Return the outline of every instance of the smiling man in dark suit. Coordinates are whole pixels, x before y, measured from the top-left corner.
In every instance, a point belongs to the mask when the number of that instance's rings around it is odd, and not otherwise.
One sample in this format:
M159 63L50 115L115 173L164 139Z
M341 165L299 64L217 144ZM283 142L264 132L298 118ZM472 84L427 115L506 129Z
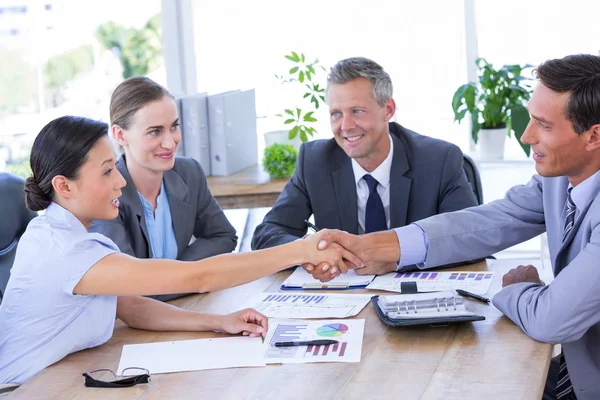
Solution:
M329 71L326 96L334 139L317 140L303 144L300 149L295 172L275 204L255 231L252 243L252 249L268 248L301 238L308 231L305 221L313 215L318 228L335 228L355 234L360 234L400 227L435 214L463 209L478 204L463 170L463 155L458 147L444 141L421 135L390 121L396 110L391 79L381 66L367 58L350 58L339 62ZM338 275L340 270L325 265L317 266L306 264L304 268L316 278L326 281ZM396 270L396 263L369 263L356 272L360 274L382 274Z

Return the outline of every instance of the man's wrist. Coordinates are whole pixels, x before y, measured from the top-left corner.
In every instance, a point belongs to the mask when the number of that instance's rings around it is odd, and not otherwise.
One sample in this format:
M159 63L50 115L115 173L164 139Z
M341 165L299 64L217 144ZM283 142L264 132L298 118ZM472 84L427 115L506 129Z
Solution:
M386 231L382 232L379 232L367 234L359 237L359 244L360 250L358 255L362 260L363 262L372 261L382 261L397 262L400 258L401 251L397 236L394 231Z

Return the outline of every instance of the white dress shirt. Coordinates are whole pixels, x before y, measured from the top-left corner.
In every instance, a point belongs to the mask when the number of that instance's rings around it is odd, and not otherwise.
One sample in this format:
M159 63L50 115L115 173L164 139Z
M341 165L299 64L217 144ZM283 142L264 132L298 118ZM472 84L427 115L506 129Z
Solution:
M366 205L369 195L369 190L366 181L363 179L364 175L369 174L378 181L377 190L383 204L385 212L387 228L390 229L390 174L393 157L393 141L389 133L390 149L388 155L384 160L374 171L370 173L365 170L353 159L351 159L356 186L357 194L358 228L358 234L365 234L365 217Z
M118 247L109 239L99 233L88 233L83 224L72 213L53 202L43 215L32 219L20 240L3 301L0 305L0 384L13 383L22 384L48 366L60 360L71 353L105 343L112 336L116 315L117 298L113 296L85 295L74 295L73 290L85 273L100 260L111 253L118 252ZM97 368L107 367L100 364Z

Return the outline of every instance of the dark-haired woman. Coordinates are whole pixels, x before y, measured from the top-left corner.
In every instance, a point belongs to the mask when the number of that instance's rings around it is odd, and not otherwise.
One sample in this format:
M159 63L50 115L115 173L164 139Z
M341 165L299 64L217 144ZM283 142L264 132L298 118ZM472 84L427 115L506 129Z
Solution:
M179 116L174 99L164 87L145 77L133 77L122 82L113 93L110 104L111 135L124 150L124 154L118 161L116 167L127 183L120 198L119 215L114 220L95 221L89 231L101 233L113 240L122 252L140 258L159 258L193 261L233 251L237 242L236 232L211 194L202 167L194 159L174 156L181 139ZM183 293L151 296L164 301L180 297Z
M262 314L250 309L227 315L208 315L181 309L141 295L189 292L209 292L245 283L296 264L326 262L345 271L344 258L357 265L361 261L336 244L322 251L318 247L328 234L323 231L309 238L271 249L250 253L221 255L194 262L159 259L138 259L119 252L115 243L101 234L87 232L92 221L117 218L124 179L115 167L116 161L106 124L78 117L63 117L49 123L37 136L31 152L31 168L34 175L26 180L26 204L32 210L46 209L45 214L32 220L21 238L4 299L0 306L0 383L23 383L43 369L73 352L103 344L111 337L116 316L131 327L150 330L214 330L256 336L266 333L267 319Z

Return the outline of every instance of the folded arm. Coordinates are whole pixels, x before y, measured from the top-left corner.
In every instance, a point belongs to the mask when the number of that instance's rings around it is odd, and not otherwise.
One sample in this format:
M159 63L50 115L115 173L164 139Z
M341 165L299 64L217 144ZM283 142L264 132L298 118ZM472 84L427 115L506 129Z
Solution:
M494 297L493 301L494 305L516 324L521 327L527 335L541 342L554 343L564 343L578 340L593 326L600 322L600 271L597 264L600 257L600 227L594 230L591 241L575 259L567 266L559 274L549 285L545 286L534 283L518 283L507 286Z

